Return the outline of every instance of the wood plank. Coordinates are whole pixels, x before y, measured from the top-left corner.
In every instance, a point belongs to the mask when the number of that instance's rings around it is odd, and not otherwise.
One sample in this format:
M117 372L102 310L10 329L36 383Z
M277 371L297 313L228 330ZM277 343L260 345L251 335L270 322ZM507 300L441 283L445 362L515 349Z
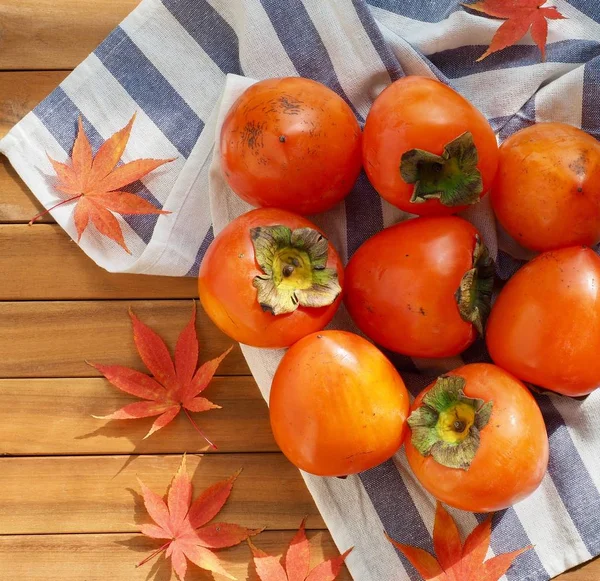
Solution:
M600 558L595 559L555 578L555 581L596 581L600 579Z
M88 56L97 46L139 2L139 0L96 0L92 2L83 2L79 0L3 0L0 4L0 22L2 26L2 34L0 48L0 69L16 70L25 69L72 69Z
M133 344L130 319L127 313L129 307L147 324L157 331L173 351L178 335L189 319L191 312L191 301L146 301L0 302L0 378L39 377L96 377L101 374L86 364L86 360L100 363L124 365L145 371ZM199 307L197 318L197 329L201 348L200 361L216 357L234 343L217 329ZM249 370L237 344L219 367L219 375L249 375Z
M171 577L169 565L163 557L140 568L133 567L161 544L139 535L123 534L94 535L0 536L0 568L6 579L25 579L29 581L103 581L108 580L147 581L149 577L155 581L168 581ZM251 553L245 542L236 547L217 551L218 555L227 571L240 580L258 581L251 559ZM308 531L307 535L311 542L311 566L315 565L325 559L331 558L339 554L328 531ZM256 545L270 554L282 556L292 536L292 531L265 531L255 538ZM185 581L202 581L223 580L222 576L208 574L190 564ZM351 577L345 567L336 581L350 581Z
M96 265L68 236L58 225L37 224L33 226L21 225L0 225L0 272L11 274L4 277L0 286L0 300L42 300L152 298L187 298L198 297L196 277L168 277L133 274L112 274Z
M0 458L0 534L74 533L125 532L138 531L140 523L149 522L139 494L138 477L155 492L164 494L181 461L181 455L160 456L93 456ZM188 471L193 477L195 494L242 469L229 501L220 514L219 520L234 522L247 527L265 527L278 530L295 529L305 514L309 516L307 527L322 529L324 524L298 470L279 453L263 454L234 454L188 455Z
M129 403L139 400L118 390L103 379L24 379L20 380L0 380L0 451L5 455L69 455L92 454L152 454L212 451L194 429L183 412L168 426L152 437L143 440L154 419L109 421L96 419L91 415L106 415ZM192 415L203 431L218 447L218 452L269 452L278 450L271 433L267 407L252 377L216 377L203 394L223 409Z
M0 72L0 137L4 136L8 131L61 83L71 71L20 71L18 72ZM0 4L0 15L3 8ZM0 60L3 53L0 49Z
M33 217L43 210L43 206L37 200L12 167L6 157L0 155L0 223L26 223ZM47 215L40 219L39 223L49 223L54 222L51 216Z

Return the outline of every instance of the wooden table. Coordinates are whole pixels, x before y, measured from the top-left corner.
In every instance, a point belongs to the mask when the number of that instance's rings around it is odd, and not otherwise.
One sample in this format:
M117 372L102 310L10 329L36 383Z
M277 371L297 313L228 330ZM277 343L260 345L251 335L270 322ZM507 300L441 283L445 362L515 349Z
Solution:
M192 298L197 297L196 280L110 274L95 266L48 216L31 228L25 223L42 208L3 157L0 171L0 456L0 578L33 581L145 580L153 565L135 570L134 565L156 545L137 534L142 516L136 475L158 492L165 489L184 452L207 454L188 457L197 491L244 468L221 517L249 527L268 527L255 542L269 552L281 553L304 515L315 547L314 559L336 555L336 549L299 474L278 451L269 429L267 409L237 347L225 361L207 395L224 409L199 416L202 427L219 445L218 453L209 452L183 416L176 419L161 435L142 441L150 421L106 422L90 417L113 411L130 400L84 363L88 360L143 368L134 350L127 310L131 305L139 317L159 331L171 348L189 316ZM44 97L136 6L138 0L0 0L0 137ZM197 326L204 359L216 356L230 343L200 311ZM240 579L255 578L246 544L220 553L227 568ZM591 581L600 578L600 560L560 577L563 581ZM188 580L213 578L192 567ZM168 568L163 562L156 579L169 580ZM339 580L351 579L345 570Z

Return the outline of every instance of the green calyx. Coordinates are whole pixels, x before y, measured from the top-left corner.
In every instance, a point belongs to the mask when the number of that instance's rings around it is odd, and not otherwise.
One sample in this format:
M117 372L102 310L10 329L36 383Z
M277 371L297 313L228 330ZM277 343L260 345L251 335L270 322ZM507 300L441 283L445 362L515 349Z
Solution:
M326 267L329 248L328 240L317 231L310 228L302 228L294 230L282 225L252 228L250 232L255 254L256 261L264 273L254 278L253 284L257 291L257 299L264 311L277 315L293 312L300 306L316 308L331 305L341 292L337 271Z
M468 470L478 450L480 443L480 432L489 422L493 409L493 402L465 396L464 389L466 382L461 376L448 376L444 375L439 377L434 386L424 397L421 406L412 412L408 420L412 432L411 442L422 456L432 456L435 461L444 466L457 469Z
M480 335L484 335L484 328L491 309L491 302L494 280L494 264L485 245L476 234L473 256L473 266L463 276L455 297L461 317L475 326Z
M471 132L465 132L447 144L441 156L419 149L413 149L406 152L402 155L400 168L401 177L406 183L415 184L413 194L410 200L413 203L423 203L430 199L438 199L442 205L453 207L473 204L479 201L483 188L483 184L481 174L477 168L478 154Z

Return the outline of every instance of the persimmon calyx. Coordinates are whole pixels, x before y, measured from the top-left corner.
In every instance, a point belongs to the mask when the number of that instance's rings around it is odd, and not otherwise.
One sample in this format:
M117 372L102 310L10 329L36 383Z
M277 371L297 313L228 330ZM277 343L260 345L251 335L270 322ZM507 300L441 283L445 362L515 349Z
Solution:
M459 287L455 293L455 297L460 315L464 320L473 324L482 337L484 333L484 328L491 309L491 303L494 280L494 263L487 248L478 235L476 234L472 268L463 275Z
M410 203L423 203L430 199L438 199L441 204L450 207L468 205L477 203L483 190L483 183L480 171L477 168L478 154L471 132L465 132L445 145L444 150L441 156L421 149L413 149L405 152L401 157L400 171L402 179L409 184L414 184L414 188Z
M257 291L257 299L262 309L275 315L294 312L299 306L316 308L331 305L341 292L337 271L326 267L329 249L329 241L321 234L312 228L301 228L293 230L285 226L256 227L250 230L256 260L264 274L257 275L252 282Z
M493 402L480 399L467 397L464 393L465 379L459 376L440 376L431 390L425 395L421 406L413 411L408 420L411 431L411 442L421 455L430 456L441 465L451 468L468 470L476 454L480 444L480 432L489 422L493 408Z

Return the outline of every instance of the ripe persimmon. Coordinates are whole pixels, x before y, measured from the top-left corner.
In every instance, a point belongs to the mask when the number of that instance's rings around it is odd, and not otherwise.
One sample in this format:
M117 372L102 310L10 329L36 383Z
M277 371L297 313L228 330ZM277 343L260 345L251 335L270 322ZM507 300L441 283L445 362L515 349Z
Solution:
M361 130L350 106L336 93L317 81L299 77L262 80L248 88L232 106L224 121L220 137L221 163L225 179L236 194L254 206L283 208L303 215L323 212L342 200L351 190L361 170Z
M530 391L517 379L502 369L492 364L471 364L459 368L439 378L425 389L414 401L408 423L410 427L405 440L406 453L410 467L424 488L443 503L470 512L490 512L504 509L529 495L539 486L547 469L549 450L548 436L541 412Z
M436 80L417 76L408 76L396 81L382 92L375 101L366 120L363 137L363 164L370 181L382 197L402 210L419 215L446 215L456 213L475 203L489 191L497 168L498 148L494 132L484 116L470 103L450 87Z
M290 348L283 357L274 377L270 395L270 420L275 440L288 459L299 468L313 474L324 476L341 476L360 472L375 466L390 458L401 447L409 405L409 396L401 377L389 360L372 344L356 334L334 330L328 330L306 336Z
M306 335L323 328L330 322L340 303L343 280L343 267L339 256L322 231L305 218L283 210L263 208L251 211L234 220L216 236L204 256L199 273L199 295L204 309L213 322L226 334L237 341L251 346L277 348L287 347Z

